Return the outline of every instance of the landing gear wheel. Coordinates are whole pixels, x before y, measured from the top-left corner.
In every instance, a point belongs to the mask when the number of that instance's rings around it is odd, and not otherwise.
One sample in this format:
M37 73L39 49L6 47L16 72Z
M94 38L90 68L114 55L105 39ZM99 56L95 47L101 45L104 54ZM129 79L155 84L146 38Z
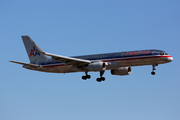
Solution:
M97 78L96 81L98 82L105 81L105 77L99 77L101 78Z
M92 77L86 73L88 72L86 70L85 74L87 75L83 76L82 77L83 80L90 79Z
M101 82L101 79L99 78L96 79L97 82Z
M156 75L155 74L154 70L153 72L151 72L152 75Z
M99 78L103 81L105 81L105 77L103 77Z
M88 78L86 76L82 76L82 79L85 80Z
M89 80L91 77L90 75L86 75L86 76Z
M96 81L98 82L105 81L105 77L102 77L105 71L103 70L104 71L100 71L100 78L97 78Z

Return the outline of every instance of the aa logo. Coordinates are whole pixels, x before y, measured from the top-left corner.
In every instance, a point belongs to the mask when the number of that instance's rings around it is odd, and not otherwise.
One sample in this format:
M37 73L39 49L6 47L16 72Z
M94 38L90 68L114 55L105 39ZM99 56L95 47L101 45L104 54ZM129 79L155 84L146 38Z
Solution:
M35 50L34 45L32 50L31 48L30 54L30 58L33 54L33 56L39 55L40 57L40 53Z

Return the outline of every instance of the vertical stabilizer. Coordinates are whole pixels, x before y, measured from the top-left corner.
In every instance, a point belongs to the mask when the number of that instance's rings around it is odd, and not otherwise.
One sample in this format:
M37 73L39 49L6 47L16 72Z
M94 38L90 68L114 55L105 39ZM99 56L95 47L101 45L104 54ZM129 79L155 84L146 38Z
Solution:
M50 59L49 57L36 51L35 47L36 48L38 48L38 50L43 51L36 45L38 44L35 44L33 40L28 36L21 36L25 46L27 53L28 56L31 63L44 62Z

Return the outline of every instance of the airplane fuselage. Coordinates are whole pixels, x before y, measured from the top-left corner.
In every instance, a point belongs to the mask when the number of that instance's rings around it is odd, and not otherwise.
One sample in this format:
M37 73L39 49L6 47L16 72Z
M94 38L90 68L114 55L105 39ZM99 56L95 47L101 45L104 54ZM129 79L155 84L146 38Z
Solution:
M161 50L140 50L136 51L118 52L113 53L99 54L90 55L78 56L73 56L73 58L77 58L82 59L89 60L93 62L97 62L100 61L104 62L108 62L109 64L106 69L107 70L117 69L121 67L135 66L150 65L156 65L170 62L171 60L172 62L172 57L165 52ZM24 68L45 72L60 73L79 72L83 72L84 70L77 69L77 68L70 64L66 64L52 59L51 60L41 63L37 63L41 66L38 68L34 68L26 66L24 66ZM92 71L97 71L95 70L88 70L89 72Z

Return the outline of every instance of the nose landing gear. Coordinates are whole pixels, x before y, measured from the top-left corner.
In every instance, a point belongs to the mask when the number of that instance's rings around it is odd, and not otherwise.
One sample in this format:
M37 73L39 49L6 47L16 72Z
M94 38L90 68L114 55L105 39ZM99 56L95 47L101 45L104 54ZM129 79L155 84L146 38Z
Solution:
M150 73L153 75L155 75L155 72L153 71Z
M155 74L154 70L156 70L155 67L156 66L158 66L158 64L154 64L152 65L153 69L151 73L152 75L156 75Z

